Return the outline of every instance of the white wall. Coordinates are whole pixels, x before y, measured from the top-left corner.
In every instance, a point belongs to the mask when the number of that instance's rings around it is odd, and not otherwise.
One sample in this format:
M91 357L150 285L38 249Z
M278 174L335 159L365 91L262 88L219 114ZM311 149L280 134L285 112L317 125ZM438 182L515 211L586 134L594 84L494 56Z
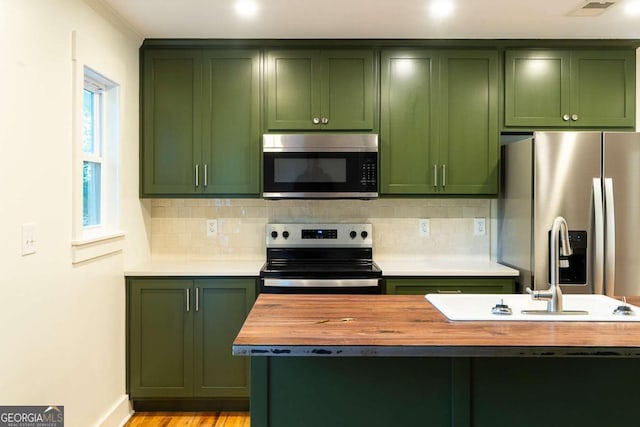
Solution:
M146 223L149 209L138 200L138 49L142 39L122 25L114 25L82 0L0 0L0 405L64 405L66 427L118 426L127 415L128 405L125 393L125 306L123 273L125 259L132 264L149 255ZM125 251L79 265L71 263L72 215L72 84L71 39L74 30L87 46L95 48L93 59L120 75L109 77L121 84L122 186L122 227L126 232ZM25 257L20 254L21 223L35 223L37 253Z

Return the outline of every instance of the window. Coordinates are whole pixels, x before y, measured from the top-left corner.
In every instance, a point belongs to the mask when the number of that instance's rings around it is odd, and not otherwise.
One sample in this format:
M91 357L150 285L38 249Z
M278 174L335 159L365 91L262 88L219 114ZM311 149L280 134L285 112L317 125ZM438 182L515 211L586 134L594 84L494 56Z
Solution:
M124 243L125 233L120 230L120 152L121 140L120 129L121 107L120 93L121 88L114 78L120 81L126 80L126 70L121 63L104 54L98 43L91 37L82 37L73 30L71 41L73 117L73 130L72 213L71 260L74 265L122 251Z
M75 190L74 238L72 243L74 248L74 262L82 262L121 249L121 241L124 234L119 230L120 222L119 206L120 194L120 179L119 168L120 164L119 105L119 86L109 79L85 66L82 69L82 83L78 83L77 109L78 126L77 131L76 159ZM102 242L101 247L96 250L96 242Z
M104 203L102 197L102 173L104 136L104 93L106 88L99 82L94 79L85 79L83 94L82 141L83 150L82 163L82 227L89 227L101 226L103 217L102 210Z

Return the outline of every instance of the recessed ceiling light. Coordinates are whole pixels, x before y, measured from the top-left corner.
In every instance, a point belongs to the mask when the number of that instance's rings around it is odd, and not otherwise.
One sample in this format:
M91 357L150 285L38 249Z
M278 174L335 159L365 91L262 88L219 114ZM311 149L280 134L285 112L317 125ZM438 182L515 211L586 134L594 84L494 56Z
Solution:
M430 12L432 17L440 19L445 18L452 14L454 7L454 3L450 0L436 0L431 3L430 8Z
M626 14L632 16L636 16L640 15L640 1L631 1L625 3L624 10Z
M248 17L254 16L256 13L258 8L257 3L251 0L238 0L235 4L235 9L237 14L241 16Z

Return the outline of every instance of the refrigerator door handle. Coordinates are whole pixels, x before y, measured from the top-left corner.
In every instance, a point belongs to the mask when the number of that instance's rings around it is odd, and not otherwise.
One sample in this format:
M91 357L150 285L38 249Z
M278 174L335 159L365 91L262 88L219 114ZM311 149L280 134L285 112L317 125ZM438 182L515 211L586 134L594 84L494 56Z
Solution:
M604 197L605 231L605 270L604 293L609 296L614 296L615 278L615 221L614 198L612 178L604 178Z
M592 188L593 192L593 198L595 229L595 238L593 239L594 249L593 283L593 292L596 294L603 294L604 286L603 287L604 271L604 220L603 205L602 186L600 178L593 178L593 184Z

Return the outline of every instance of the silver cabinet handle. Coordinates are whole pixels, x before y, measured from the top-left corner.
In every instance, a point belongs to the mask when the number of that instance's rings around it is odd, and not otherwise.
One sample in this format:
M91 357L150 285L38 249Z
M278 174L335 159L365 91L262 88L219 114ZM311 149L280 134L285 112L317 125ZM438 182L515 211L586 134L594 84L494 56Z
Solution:
M563 122L564 121L568 121L570 120L570 116L568 114L564 114L562 117Z
M189 312L190 310L190 289L188 288L186 288L186 311Z
M444 163L442 166L442 186L445 187L446 185L446 166Z
M320 123L320 119L316 117L315 116L312 120L313 124L318 124Z
M594 259L593 278L594 288L593 292L596 294L603 294L604 287L603 283L604 271L604 225L603 202L601 180L598 178L593 178L592 190L593 190L594 217L595 225L594 252Z
M195 310L196 312L199 311L199 289L197 286L195 289L196 293L195 294Z
M578 115L576 114L572 114L571 116L571 120L573 121L577 121L578 119Z
M195 187L197 188L199 185L199 166L197 163L195 166Z
M321 121L323 125L324 124L328 124L329 120L327 117L323 117Z
M434 164L433 168L434 172L434 188L437 188L438 176L437 164Z
M204 164L204 187L206 188L208 185L208 165L206 164Z
M609 296L614 296L615 274L615 219L613 183L611 178L604 178L604 202L605 225L605 248L606 258L604 264L604 271L605 275L604 284L604 293Z

